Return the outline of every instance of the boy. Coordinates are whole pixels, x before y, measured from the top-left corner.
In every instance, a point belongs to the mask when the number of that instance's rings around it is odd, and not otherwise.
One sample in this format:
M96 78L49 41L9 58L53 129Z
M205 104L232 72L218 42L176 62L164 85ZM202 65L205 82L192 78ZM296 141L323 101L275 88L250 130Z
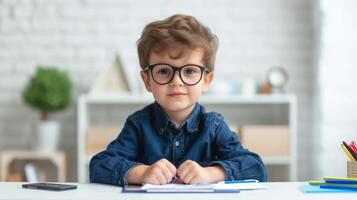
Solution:
M256 179L263 181L267 180L266 168L258 155L243 148L235 134L231 131L220 114L212 112L206 113L204 107L197 102L202 93L207 91L214 77L213 70L218 41L215 35L211 33L209 29L201 24L193 16L175 15L164 20L152 22L146 26L138 42L138 51L141 68L141 77L147 90L152 93L155 99L154 103L128 117L123 129L117 138L109 144L106 150L95 155L90 161L90 181L94 182L118 185L152 183L150 184L182 183L188 184L205 183L211 183L225 180Z

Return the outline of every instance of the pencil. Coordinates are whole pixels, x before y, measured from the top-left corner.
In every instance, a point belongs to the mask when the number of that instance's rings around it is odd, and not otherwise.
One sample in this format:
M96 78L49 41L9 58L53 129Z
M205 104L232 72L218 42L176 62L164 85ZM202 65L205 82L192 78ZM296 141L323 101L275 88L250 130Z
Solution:
M342 143L341 146L343 150L349 158L351 161L356 161L349 151L347 149Z
M354 159L354 161L357 161L357 156L347 143L344 141L343 140L343 144L350 153Z
M353 153L357 154L357 145L355 141L352 141L349 146L350 146L350 148L355 152Z

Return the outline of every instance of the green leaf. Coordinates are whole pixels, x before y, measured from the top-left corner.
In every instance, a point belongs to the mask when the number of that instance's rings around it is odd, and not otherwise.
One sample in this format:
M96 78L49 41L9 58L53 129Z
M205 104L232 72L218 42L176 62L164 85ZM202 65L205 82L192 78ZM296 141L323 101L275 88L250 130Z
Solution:
M34 108L39 110L43 112L51 112L64 109L70 105L72 97L72 83L66 71L62 71L54 67L38 66L35 75L31 78L23 92L23 98L25 102Z

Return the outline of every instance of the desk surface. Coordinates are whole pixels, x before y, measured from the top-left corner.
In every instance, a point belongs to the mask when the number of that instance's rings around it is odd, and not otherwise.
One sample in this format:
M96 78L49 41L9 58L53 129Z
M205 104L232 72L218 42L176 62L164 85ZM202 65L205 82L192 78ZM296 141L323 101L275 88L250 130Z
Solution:
M277 199L286 199L291 200L300 199L326 199L337 200L342 199L346 200L351 199L357 200L357 193L330 193L308 194L302 193L299 189L300 185L308 184L305 182L277 182L265 183L269 188L265 190L240 191L240 193L234 194L211 193L199 194L159 194L137 193L121 193L121 187L98 184L80 184L74 183L79 187L75 190L56 192L39 190L27 189L22 188L22 183L16 182L0 182L0 199L12 200L25 199L33 199L40 200L49 199L53 200L58 199L84 199L89 200L93 199L120 200L122 199L129 200L133 199L138 200L148 200L173 199L178 200L183 199L206 200L217 199L222 200L235 199L233 200L241 199L253 200L260 199L266 199L270 200Z

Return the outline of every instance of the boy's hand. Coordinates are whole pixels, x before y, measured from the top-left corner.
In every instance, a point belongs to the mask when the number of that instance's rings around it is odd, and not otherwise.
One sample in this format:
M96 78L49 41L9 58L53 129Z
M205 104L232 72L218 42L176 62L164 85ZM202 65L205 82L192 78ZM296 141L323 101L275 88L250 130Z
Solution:
M177 171L179 177L184 183L188 184L207 183L209 182L209 180L206 168L201 167L197 162L190 160L188 160L186 161L180 165Z
M225 175L226 175L224 170L223 167L219 166L202 167L196 162L191 160L186 161L180 165L177 171L180 180L187 184L209 183L214 182L222 181L225 179Z
M170 183L172 179L176 174L176 167L166 159L162 159L147 167L144 173L142 183L147 183L159 185Z

